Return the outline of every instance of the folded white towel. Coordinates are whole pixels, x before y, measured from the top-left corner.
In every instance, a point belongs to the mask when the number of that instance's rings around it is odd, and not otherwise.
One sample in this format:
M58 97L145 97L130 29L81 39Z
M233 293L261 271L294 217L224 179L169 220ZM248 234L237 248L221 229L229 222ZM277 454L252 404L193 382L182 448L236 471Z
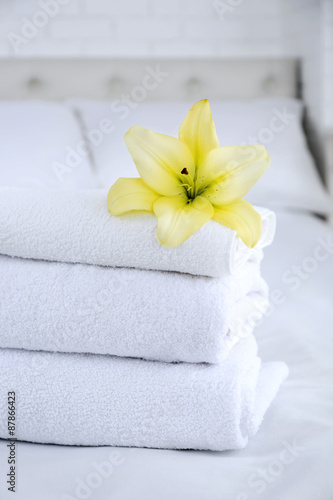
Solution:
M84 352L146 358L167 361L207 362L216 363L225 358L233 344L252 331L256 318L264 313L268 304L267 285L261 277L258 264L248 263L236 275L218 279L167 272L152 271L39 261L0 256L0 314L1 320L0 347L69 352Z
M257 261L262 259L262 248L271 243L275 229L275 215L267 209L256 208L262 216L263 231L259 242L254 249L248 249L234 231L221 225L214 221L210 221L180 246L175 248L167 248L159 244L155 235L157 220L153 214L143 212L114 217L109 214L106 199L108 193L104 190L80 191L45 191L13 188L0 188L0 253L18 257L109 266L174 271L199 275L217 277L236 272L245 262L251 260Z
M9 391L15 391L18 417L16 435L17 440L70 445L105 445L165 448L224 450L245 447L249 437L256 432L265 413L287 373L287 368L284 363L269 363L261 367L260 359L256 355L256 344L252 336L235 346L225 363L218 365L197 365L185 363L173 364L86 354L41 353L6 349L0 350L0 438L8 438L8 421L7 396Z

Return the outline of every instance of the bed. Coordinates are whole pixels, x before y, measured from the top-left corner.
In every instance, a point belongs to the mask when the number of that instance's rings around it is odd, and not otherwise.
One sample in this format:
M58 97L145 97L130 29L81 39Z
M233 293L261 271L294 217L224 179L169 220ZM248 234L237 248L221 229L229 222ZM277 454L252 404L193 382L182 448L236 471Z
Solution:
M289 365L290 375L267 414L258 433L244 450L219 453L207 452L101 447L97 448L60 446L18 443L18 484L16 498L41 500L87 498L130 500L134 499L250 500L258 498L281 500L330 500L333 496L332 458L333 440L333 369L332 365L333 230L325 219L332 210L332 203L322 186L300 128L302 111L296 97L296 64L291 61L254 61L246 67L235 61L218 61L204 73L209 82L211 74L232 74L237 81L247 75L249 84L244 92L228 77L223 91L216 80L210 88L200 79L202 64L195 62L183 67L174 63L165 71L170 73L172 81L164 94L159 86L156 102L142 102L118 127L119 136L132 122L151 127L159 123L163 133L174 133L187 102L202 96L203 86L212 97L212 113L217 125L224 127L226 142L236 140L237 116L245 116L241 135L246 143L253 126L258 133L267 126L267 120L275 109L288 105L297 118L274 136L267 146L274 158L279 154L279 163L262 190L254 194L254 202L270 205L277 213L277 231L274 244L266 251L262 271L271 289L271 307L255 332L262 360L283 360ZM43 85L44 75L58 74L56 65L37 63L21 67L14 62L9 70L10 76L16 75L16 87L5 96L4 83L0 87L0 96L12 99L34 97L67 99L61 105L61 110L42 109L50 104L31 102L26 105L31 113L38 104L40 114L54 112L54 120L76 120L76 126L83 131L96 130L103 119L110 116L110 102L128 74L132 75L128 64L119 62L114 65L114 74L105 73L105 64L96 65L96 71L90 86L86 82L81 90L73 89L73 71L77 79L83 70L82 61L68 69L63 80L54 76L53 88ZM105 139L96 147L87 141L87 153L65 179L65 187L108 186L119 173L116 169L109 169L110 162L128 169L122 147L114 151L119 141L116 131L112 145ZM42 166L23 182L48 186L57 180L52 169L47 177L41 179L44 163L50 164L50 154L46 157L33 159ZM72 126L70 137L64 133L56 145L43 143L45 148L55 147L54 155L81 140L79 131L74 133ZM4 472L8 454L7 441L0 441L0 470ZM17 181L18 173L9 178L0 169L0 183ZM114 451L118 458L112 468L102 468ZM3 477L0 483L1 498L9 498ZM105 90L104 101L95 101L101 88ZM8 148L7 159L15 165L12 149ZM232 105L218 102L226 98L234 100ZM8 136L14 132L3 125L3 130ZM66 88L66 78L72 82L70 92ZM253 118L253 109L259 109L257 118ZM225 130L234 116L235 124ZM138 71L147 71L138 63ZM241 99L252 99L248 105ZM23 123L18 116L14 123ZM133 89L133 79L127 84Z

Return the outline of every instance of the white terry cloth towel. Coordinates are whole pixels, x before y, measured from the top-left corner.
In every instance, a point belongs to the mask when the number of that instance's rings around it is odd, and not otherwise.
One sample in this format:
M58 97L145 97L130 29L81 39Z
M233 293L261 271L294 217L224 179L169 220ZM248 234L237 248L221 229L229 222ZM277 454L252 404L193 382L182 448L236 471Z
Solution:
M253 250L246 247L234 231L221 225L214 221L210 221L180 246L173 248L167 248L158 243L156 236L157 219L153 213L136 212L118 217L111 216L107 207L107 190L76 191L44 190L11 188L0 188L0 253L12 256L53 261L91 264L116 267L126 267L155 270L173 271L213 277L219 277L235 272L248 260L262 260L262 248L271 243L275 232L275 215L267 209L256 208L262 216L263 228L261 239Z
M259 264L247 263L236 275L218 279L188 275L178 273L60 263L14 258L0 255L0 316L1 320L0 337L0 347L69 352L85 352L170 361L205 362L216 363L224 359L234 343L251 332L256 324L268 307L268 288L260 273Z
M0 438L8 438L8 391L14 391L16 395L17 427L16 436L17 440L68 445L102 445L184 449L224 450L242 448L257 430L266 411L288 373L285 363L275 362L262 365L256 354L256 341L251 336L236 345L224 364L216 365L179 363L173 364L89 354L46 353L20 350L0 349Z

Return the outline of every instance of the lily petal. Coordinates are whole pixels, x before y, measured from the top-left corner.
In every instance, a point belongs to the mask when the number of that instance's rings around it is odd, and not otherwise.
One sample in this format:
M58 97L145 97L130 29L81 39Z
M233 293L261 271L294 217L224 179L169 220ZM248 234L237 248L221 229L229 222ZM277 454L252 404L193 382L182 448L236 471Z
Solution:
M172 196L184 192L183 183L193 183L195 168L192 156L187 146L176 138L151 131L138 126L134 126L125 134L125 142L140 175L143 180L149 187L162 195ZM185 170L187 173L185 176L180 173Z
M232 203L237 200L244 197L263 174L269 166L270 158L265 147L260 145L253 145L251 146L235 146L218 148L210 152L207 156L197 176L197 192L205 191L201 193L215 205L223 205Z
M115 216L134 210L142 210L153 211L153 203L161 196L152 190L139 178L119 178L108 192L107 201L108 208L110 213Z
M188 113L180 127L179 132L179 139L187 145L191 152L197 167L201 163L207 154L212 150L219 147L219 142L216 134L215 125L211 115L209 100L205 99L200 101L193 106Z
M174 247L181 244L212 218L214 214L214 210L210 202L206 199L200 196L193 200L189 200L186 195L181 194L173 197L160 197L154 204L153 209L155 214L158 218L158 225L156 234L159 242L166 247Z
M262 220L260 215L253 207L250 203L245 200L239 200L231 204L219 207L215 207L215 214L213 219L223 225L236 231L247 247L252 248L259 242L262 230Z

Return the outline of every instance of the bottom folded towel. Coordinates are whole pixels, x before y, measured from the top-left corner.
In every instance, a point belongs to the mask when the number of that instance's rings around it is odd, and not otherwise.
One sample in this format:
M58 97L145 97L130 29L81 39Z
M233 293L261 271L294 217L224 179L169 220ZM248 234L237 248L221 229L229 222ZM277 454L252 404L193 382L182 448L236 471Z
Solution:
M69 445L105 445L184 449L224 450L242 448L247 444L248 438L256 432L266 411L288 373L285 363L275 362L262 365L258 357L255 339L251 336L237 343L224 363L217 365L176 363L172 364L134 359L122 359L110 356L37 352L9 349L0 349L0 437L8 440L8 393L15 392L15 403L17 415L15 436L18 440Z

